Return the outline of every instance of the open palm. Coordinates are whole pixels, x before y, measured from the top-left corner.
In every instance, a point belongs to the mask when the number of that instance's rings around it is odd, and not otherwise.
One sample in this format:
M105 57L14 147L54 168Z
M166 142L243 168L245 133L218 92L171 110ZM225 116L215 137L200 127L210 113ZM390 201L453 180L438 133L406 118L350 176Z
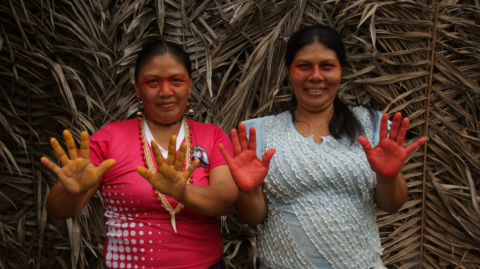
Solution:
M254 127L250 128L249 140L247 139L245 126L242 122L239 126L239 136L236 129L232 129L231 134L232 143L234 151L235 158L231 157L223 145L219 144L220 151L226 160L233 178L238 187L242 191L249 191L262 185L267 174L270 161L275 151L274 149L269 149L263 156L261 161L256 154L256 136Z
M378 144L375 148L371 148L370 142L364 136L359 136L358 139L366 153L367 159L373 171L386 178L393 178L399 173L408 155L424 143L425 139L421 138L404 148L403 144L409 123L409 119L405 118L401 121L401 113L397 112L394 116L390 131L388 131L388 117L386 113L382 116L380 128L380 140Z
M152 139L152 150L157 165L157 169L156 173L153 173L144 167L136 167L139 174L152 184L152 186L163 194L171 196L178 201L180 199L184 197L187 181L199 163L198 159L193 162L185 171L182 171L184 163L186 150L187 150L187 144L183 143L179 150L178 157L176 154L176 136L172 136L169 144L167 162L165 163L164 159L156 142Z
M81 132L80 155L77 154L77 148L71 134L68 130L64 130L63 134L68 154L64 151L55 138L51 138L50 143L62 166L61 168L46 157L41 158L42 163L56 174L66 191L71 194L79 194L88 191L98 183L101 177L115 162L115 160L111 159L106 160L97 167L89 160L89 140L87 132Z

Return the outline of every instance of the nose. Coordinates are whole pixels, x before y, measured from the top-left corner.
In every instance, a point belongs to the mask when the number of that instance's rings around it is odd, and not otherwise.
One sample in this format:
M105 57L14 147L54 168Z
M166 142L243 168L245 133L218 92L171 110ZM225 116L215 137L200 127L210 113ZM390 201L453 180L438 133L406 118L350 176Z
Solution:
M309 79L314 80L324 80L324 77L322 72L319 66L314 66L312 70L312 72L309 78Z
M169 82L170 81L162 81L160 86L159 89L158 93L160 97L168 97L172 95L173 95L173 90Z

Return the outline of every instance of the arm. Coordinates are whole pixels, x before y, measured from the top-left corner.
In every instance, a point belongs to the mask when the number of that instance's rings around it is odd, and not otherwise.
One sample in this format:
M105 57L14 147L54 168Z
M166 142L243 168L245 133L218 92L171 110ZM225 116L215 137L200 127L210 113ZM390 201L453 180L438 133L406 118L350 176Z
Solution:
M42 163L56 174L59 180L52 188L47 199L46 204L47 213L54 218L63 219L67 219L76 215L91 198L99 188L101 184L100 178L116 161L112 159L106 160L97 167L90 162L89 155L89 139L86 132L81 133L80 155L77 154L77 148L69 130L65 130L63 134L67 148L68 156L54 137L50 141L51 145L62 166L61 168L44 156L40 159Z
M264 221L267 216L268 207L267 204L267 199L263 191L263 185L249 191L239 191L239 194L237 202L237 211L241 219L246 223L252 226L260 223Z
M394 213L398 211L405 202L407 198L408 188L403 175L400 173L390 180L378 174L376 175L377 181L375 192L375 202L379 209L389 213Z
M400 171L408 155L414 150L423 144L426 139L422 138L419 139L405 148L403 148L403 144L409 123L408 118L404 118L401 122L401 114L397 112L394 116L390 131L388 129L388 117L385 113L381 118L380 133L380 139L378 144L375 148L371 148L370 142L363 136L359 136L358 139L366 153L367 159L373 171L376 173L377 181L375 200L376 205L381 209L390 213L394 213L403 205L406 200L408 189L404 178Z
M100 181L93 187L88 191L77 194L72 194L67 191L63 186L60 181L53 185L46 202L46 206L47 214L52 217L56 219L61 219L63 220L71 218L78 214L83 207L94 195L101 185Z
M220 165L211 170L209 176L209 186L186 185L184 196L177 199L176 200L191 209L204 215L215 217L233 214L235 211L235 203L238 193L236 186L229 171L228 166L224 165Z
M250 140L247 139L246 132L244 124L240 124L239 127L240 138L234 128L231 132L232 142L234 149L235 158L231 157L222 145L219 145L220 149L226 160L235 182L239 190L239 194L237 202L237 211L242 220L249 225L255 225L264 221L267 215L267 200L263 191L263 183L267 173L270 161L275 151L274 149L268 150L263 156L261 161L256 154L256 135L255 130L252 126L249 131Z

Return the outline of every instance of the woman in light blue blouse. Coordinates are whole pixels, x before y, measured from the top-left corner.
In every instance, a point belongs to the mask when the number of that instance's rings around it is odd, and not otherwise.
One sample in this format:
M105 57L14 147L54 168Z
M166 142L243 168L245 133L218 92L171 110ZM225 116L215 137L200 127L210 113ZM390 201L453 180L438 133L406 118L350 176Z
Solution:
M329 27L317 25L301 29L290 38L285 55L285 62L293 92L291 109L278 115L249 120L239 125L239 131L233 129L231 133L235 159L222 150L239 190L237 210L242 220L251 225L263 223L259 246L260 268L382 268L381 254L382 250L376 225L374 205L387 212L395 212L404 204L407 194L407 186L400 170L409 153L424 143L423 137L403 149L403 143L409 122L407 118L401 119L401 113L395 114L389 130L387 115L361 107L349 107L340 100L337 94L346 57L343 43L337 32ZM249 127L249 141L245 132Z

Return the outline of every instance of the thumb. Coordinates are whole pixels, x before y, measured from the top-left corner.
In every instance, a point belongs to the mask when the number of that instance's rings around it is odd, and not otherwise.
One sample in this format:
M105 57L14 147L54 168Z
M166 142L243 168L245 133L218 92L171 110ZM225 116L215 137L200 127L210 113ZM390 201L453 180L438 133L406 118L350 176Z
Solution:
M368 155L372 149L371 145L368 139L362 136L360 136L359 135L358 140L362 146L366 154Z
M139 174L148 181L152 184L153 180L154 180L154 176L149 170L144 167L138 166L136 169Z
M233 160L232 158L222 143L219 143L218 147L219 147L221 153L225 159L227 163L227 164L230 168L233 164Z
M113 166L116 162L116 160L114 159L108 159L104 161L97 167L97 172L98 178L102 177L105 172Z
M266 151L264 155L263 154L262 161L263 165L267 168L269 167L269 164L275 152L275 149L270 149Z

